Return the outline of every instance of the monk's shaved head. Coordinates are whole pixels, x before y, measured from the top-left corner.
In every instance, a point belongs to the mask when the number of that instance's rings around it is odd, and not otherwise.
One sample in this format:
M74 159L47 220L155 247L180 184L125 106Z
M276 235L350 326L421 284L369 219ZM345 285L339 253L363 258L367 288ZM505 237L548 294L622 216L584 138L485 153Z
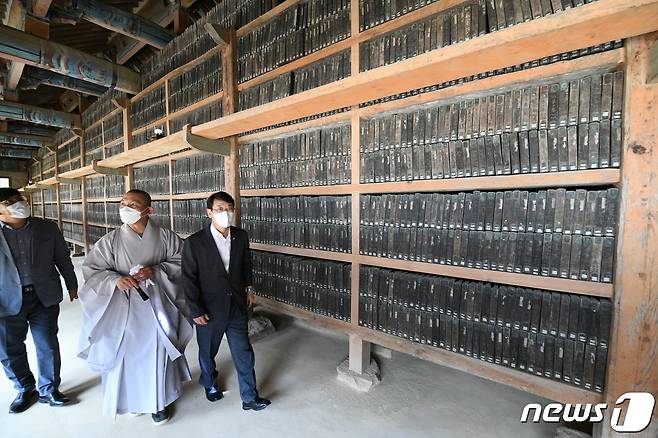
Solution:
M134 198L139 198L141 204L146 207L150 207L152 203L151 195L145 191L137 189L133 189L125 193L123 198L126 199L137 200Z

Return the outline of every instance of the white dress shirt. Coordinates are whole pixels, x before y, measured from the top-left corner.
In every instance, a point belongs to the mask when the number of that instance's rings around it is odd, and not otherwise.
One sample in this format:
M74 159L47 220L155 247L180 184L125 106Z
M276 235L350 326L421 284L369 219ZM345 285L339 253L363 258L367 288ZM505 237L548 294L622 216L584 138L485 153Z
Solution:
M230 227L229 232L226 238L211 224L210 226L210 230L223 263L227 273L229 272L230 261L231 243Z

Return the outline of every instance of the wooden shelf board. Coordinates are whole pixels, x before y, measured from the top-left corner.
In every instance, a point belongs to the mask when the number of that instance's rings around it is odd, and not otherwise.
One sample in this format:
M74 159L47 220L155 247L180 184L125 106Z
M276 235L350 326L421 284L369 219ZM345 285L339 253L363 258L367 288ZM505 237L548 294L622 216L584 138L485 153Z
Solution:
M80 168L69 171L58 175L63 178L78 178L91 175L95 173L91 165L87 165Z
M597 2L524 23L467 41L442 48L400 62L375 69L301 93L231 115L194 127L191 132L209 138L222 138L255 129L361 103L427 86L527 62L581 48L654 31L658 26L658 0L599 0Z
M178 151L188 146L184 142L184 131L178 132L151 142L141 146L118 154L100 161L97 165L110 168L118 168L166 155L173 152Z
M131 135L136 135L146 131L149 129L159 125L166 125L167 121L167 117L165 114L165 116L161 118L142 126L138 128L136 128L131 131Z
M250 243L250 249L255 250L264 251L304 257L316 258L334 261L347 262L351 262L354 258L352 254L327 251L315 250L300 248L261 244L257 243Z
M445 101L449 102L471 96L479 96L483 93L493 91L499 93L507 89L514 88L528 84L554 80L556 78L563 80L574 75L580 76L587 72L598 71L609 71L623 64L626 60L625 49L619 48L570 60L562 61L518 71L503 74L467 82L429 92L418 94L404 98L375 104L357 110L360 117L367 118L384 112L397 110L438 101Z
M256 189L240 189L240 197L267 196L298 196L343 195L351 194L355 189L355 185L349 184L342 185L318 186L282 188Z
M219 46L215 46L204 54L188 63L173 70L157 80L152 84L146 87L141 91L130 99L131 103L135 102L150 92L159 87L164 85L165 81L177 76L190 69L214 55L220 53L221 49Z
M271 19L287 9L299 3L302 0L285 0L284 2L271 9L271 10L260 16L243 26L239 28L236 32L236 37L238 38L263 25L270 21Z
M482 190L491 191L523 188L524 190L528 189L558 187L580 187L618 184L621 179L621 172L619 168L556 172L508 175L422 180L396 182L370 183L358 185L356 191L363 194L380 193L427 192L448 192Z
M120 197L111 197L109 198L89 198L87 199L87 203L91 203L110 202L120 202L122 198Z
M169 114L168 119L170 121L176 119L196 110L210 104L220 101L223 97L223 91L220 91L219 93L209 96L186 107L173 113Z
M77 139L79 138L75 135L72 135L70 138L58 145L56 146L58 150L59 149L71 143Z
M115 146L124 142L124 140L123 136L120 137L107 143L104 143L102 147L105 149Z
M175 200L198 199L208 198L211 194L215 193L215 191L210 191L212 192L200 192L190 193L178 194L174 194L170 196L170 199Z
M67 219L62 218L62 222L70 223L75 224L83 225L83 221L79 221L75 220Z
M45 179L39 183L42 185L50 186L57 185L57 178L58 177L55 176Z
M385 258L359 255L354 257L355 261L361 264L385 268L417 272L487 282L506 284L522 287L541 289L606 298L613 298L613 285L609 283L602 283L567 279L526 274L497 271L464 267Z
M352 111L345 111L340 113L339 113L285 126L274 128L259 132L241 136L239 138L239 143L246 143L259 140L273 138L296 132L319 127L325 127L346 122L352 117Z
M341 331L346 334L349 334L353 332L355 328L351 323L317 314L294 306L261 296L257 295L255 297L255 304L268 308L281 313L311 322L325 328Z
M84 247L84 243L67 237L65 237L65 241L66 241L73 244Z
M619 183L621 179L621 170L616 168L604 169L509 175L423 180L393 182L337 185L282 188L256 189L242 189L240 195L244 197L265 196L309 196L390 193L437 192L453 192L457 191L523 189L558 187L580 187L606 185L613 185Z
M548 399L565 403L589 403L596 404L603 400L603 395L564 383L517 370L479 360L465 355L426 345L417 343L342 321L330 318L261 296L256 296L255 303L266 308L286 315L305 320L314 325L348 334L356 334L364 340L390 349L417 357L444 366L472 374L482 378L516 388Z
M152 200L156 201L169 200L171 195L164 194L166 195L151 195Z
M91 226L103 228L106 228L110 225L105 224L101 224L92 222L88 222L88 225Z

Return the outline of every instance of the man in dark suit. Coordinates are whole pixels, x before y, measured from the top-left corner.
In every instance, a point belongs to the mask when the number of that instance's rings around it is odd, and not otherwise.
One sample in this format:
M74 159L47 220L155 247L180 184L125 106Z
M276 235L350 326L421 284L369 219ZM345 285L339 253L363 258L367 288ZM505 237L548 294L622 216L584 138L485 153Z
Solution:
M25 412L37 399L36 381L29 367L25 343L29 326L36 348L39 375L38 384L38 401L53 406L62 406L69 403L69 399L59 391L61 360L57 336L58 328L59 304L62 300L62 291L60 275L64 277L71 301L77 298L77 282L70 256L70 252L62 235L55 223L30 216L30 207L17 190L3 187L0 191L0 360L7 376L14 384L19 393L10 407L9 413Z
M196 326L201 374L199 382L205 389L207 399L212 402L222 399L222 391L216 383L217 374L215 358L218 352L222 338L226 334L234 364L237 371L243 410L263 410L270 404L269 400L260 397L257 392L254 368L254 353L248 337L248 326L247 309L252 305L254 297L252 289L252 267L247 232L232 225L235 202L231 196L223 191L210 196L207 201L207 214L213 223L187 238L184 244L182 266L185 293Z

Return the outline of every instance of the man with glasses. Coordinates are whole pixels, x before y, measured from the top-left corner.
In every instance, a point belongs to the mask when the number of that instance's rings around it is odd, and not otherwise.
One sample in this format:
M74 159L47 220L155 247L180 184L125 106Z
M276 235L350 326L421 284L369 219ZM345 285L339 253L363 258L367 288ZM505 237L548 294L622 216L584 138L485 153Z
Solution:
M217 192L207 199L207 215L212 220L211 224L189 237L185 242L183 252L183 276L185 292L190 310L196 326L201 374L199 382L205 389L207 399L212 402L222 399L222 392L217 383L216 357L223 336L226 335L233 361L237 371L243 410L263 410L270 404L269 400L260 397L257 391L254 367L254 353L248 337L248 326L247 309L253 304L254 296L252 289L252 266L247 232L233 225L235 201L227 192Z
M8 409L10 413L21 413L37 401L57 407L69 404L69 399L59 391L61 362L59 345L57 337L58 328L59 304L62 300L62 289L60 275L64 278L71 302L77 298L77 281L67 245L57 225L53 222L31 217L29 205L15 188L0 188L0 360L7 376L13 383L19 393ZM25 342L29 326L36 349L39 376L37 385L29 366Z

